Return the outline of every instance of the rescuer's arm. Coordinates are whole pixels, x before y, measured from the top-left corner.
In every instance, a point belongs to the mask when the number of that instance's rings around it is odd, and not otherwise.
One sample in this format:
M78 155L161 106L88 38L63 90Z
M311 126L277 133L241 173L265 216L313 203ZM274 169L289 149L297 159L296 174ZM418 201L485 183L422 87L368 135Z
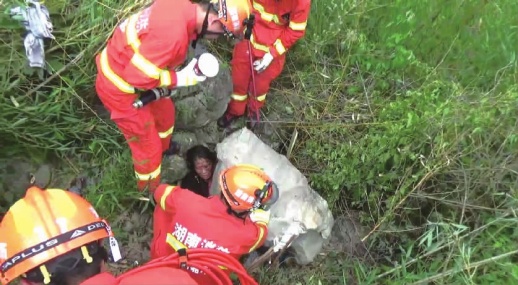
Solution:
M184 191L180 187L172 185L164 184L160 184L157 188L154 193L154 199L157 207L160 207L164 211L171 214L174 214L176 210L175 202L176 200L176 196L178 196L179 192Z
M270 212L260 209L258 209L249 214L250 220L254 223L256 230L255 237L253 241L249 246L249 252L251 252L262 246L264 243L268 234L268 225L270 218Z
M172 62L184 61L184 55L180 52L185 49L188 44L188 38L186 32L179 32L173 36L171 34L155 35L153 33L147 34L145 39L141 41L138 52L134 54L130 62L124 69L122 76L129 84L139 89L143 89L147 90L159 87L170 88L194 85L198 83L191 64L190 69L184 69L178 72L174 70L175 66L167 66Z
M296 7L292 12L290 16L289 26L285 28L278 39L274 43L269 52L275 58L285 53L289 49L300 39L305 35L306 28L307 22L309 15L310 10L311 2L310 0L298 0L298 3Z

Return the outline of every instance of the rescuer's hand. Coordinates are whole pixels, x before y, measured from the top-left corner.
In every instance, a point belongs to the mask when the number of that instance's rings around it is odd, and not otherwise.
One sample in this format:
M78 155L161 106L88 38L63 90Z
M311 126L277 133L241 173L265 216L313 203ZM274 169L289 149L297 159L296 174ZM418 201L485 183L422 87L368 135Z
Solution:
M263 72L271 63L273 61L273 57L270 53L266 53L263 57L262 59L254 61L253 65L255 70L259 73Z
M177 78L177 87L184 87L197 85L200 81L201 82L205 81L207 77L203 75L197 75L195 71L195 67L197 63L197 59L195 58L191 60L188 65L181 70L176 72Z

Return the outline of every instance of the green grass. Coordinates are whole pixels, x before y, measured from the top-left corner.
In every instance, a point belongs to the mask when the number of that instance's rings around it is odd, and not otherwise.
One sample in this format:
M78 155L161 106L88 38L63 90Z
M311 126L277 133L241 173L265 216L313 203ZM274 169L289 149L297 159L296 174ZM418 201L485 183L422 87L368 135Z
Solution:
M438 284L514 284L518 280L516 223L518 158L516 154L518 85L516 1L435 0L411 1L364 1L314 0L306 37L289 52L285 70L273 85L266 111L281 113L281 122L271 122L276 126L299 130L299 139L290 159L310 178L311 183L328 201L337 216L351 209L361 212L361 221L368 233L363 239L371 257L348 256L343 253L327 253L310 266L284 269L264 269L256 275L261 284ZM129 152L117 128L98 111L93 83L95 72L93 58L119 20L145 3L121 3L109 0L84 2L65 0L46 2L51 8L57 39L47 46L47 59L55 74L49 77L26 68L19 24L1 17L0 72L2 96L0 103L0 135L4 158L10 156L71 158L64 166L76 173L87 172L99 182L90 188L88 198L108 219L115 219L127 209L147 211L134 188ZM219 42L210 46L222 58L229 60L231 50L228 44Z

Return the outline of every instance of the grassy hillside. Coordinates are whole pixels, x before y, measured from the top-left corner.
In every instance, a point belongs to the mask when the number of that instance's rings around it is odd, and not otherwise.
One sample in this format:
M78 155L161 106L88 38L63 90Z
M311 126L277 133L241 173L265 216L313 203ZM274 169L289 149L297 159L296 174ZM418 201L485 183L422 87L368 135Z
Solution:
M329 256L310 267L293 270L270 270L259 275L262 284L417 284L510 284L518 282L516 216L518 167L517 144L518 66L516 56L518 41L516 14L518 2L510 0L492 1L461 0L383 1L365 1L314 0L306 37L289 53L285 71L275 83L268 105L269 112L295 111L292 119L278 124L299 130L300 138L292 154L292 162L309 177L313 186L328 200L336 215L352 210L360 211L362 223L370 230L364 240L370 252L370 258ZM54 74L41 74L26 67L21 26L4 15L0 19L1 51L0 86L0 138L4 157L18 155L41 159L50 155L68 159L63 161L78 172L84 169L98 169L94 174L102 180L89 193L89 199L109 218L115 219L123 210L135 205L134 185L128 151L115 125L99 116L93 85L95 70L93 58L119 20L143 4L108 0L98 1L48 0L57 39L47 44L47 59ZM230 59L230 49L226 43L214 44L222 58Z

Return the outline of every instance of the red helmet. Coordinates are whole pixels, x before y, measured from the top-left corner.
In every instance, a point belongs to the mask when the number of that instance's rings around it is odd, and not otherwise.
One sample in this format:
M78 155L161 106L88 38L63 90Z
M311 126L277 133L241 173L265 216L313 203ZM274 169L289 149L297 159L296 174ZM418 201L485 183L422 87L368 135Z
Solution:
M49 283L53 272L51 268L47 268L44 264L55 258L79 248L83 251L84 259L92 258L86 252L86 245L113 236L111 229L107 222L101 219L91 204L77 194L65 190L57 189L43 190L35 186L29 188L26 192L25 197L17 201L7 212L0 223L0 281L4 285L34 269L39 267L45 284Z
M278 191L276 186L266 173L256 166L245 164L239 164L228 168L223 171L220 176L220 185L222 193L232 210L237 211L245 211L274 204L278 197Z

